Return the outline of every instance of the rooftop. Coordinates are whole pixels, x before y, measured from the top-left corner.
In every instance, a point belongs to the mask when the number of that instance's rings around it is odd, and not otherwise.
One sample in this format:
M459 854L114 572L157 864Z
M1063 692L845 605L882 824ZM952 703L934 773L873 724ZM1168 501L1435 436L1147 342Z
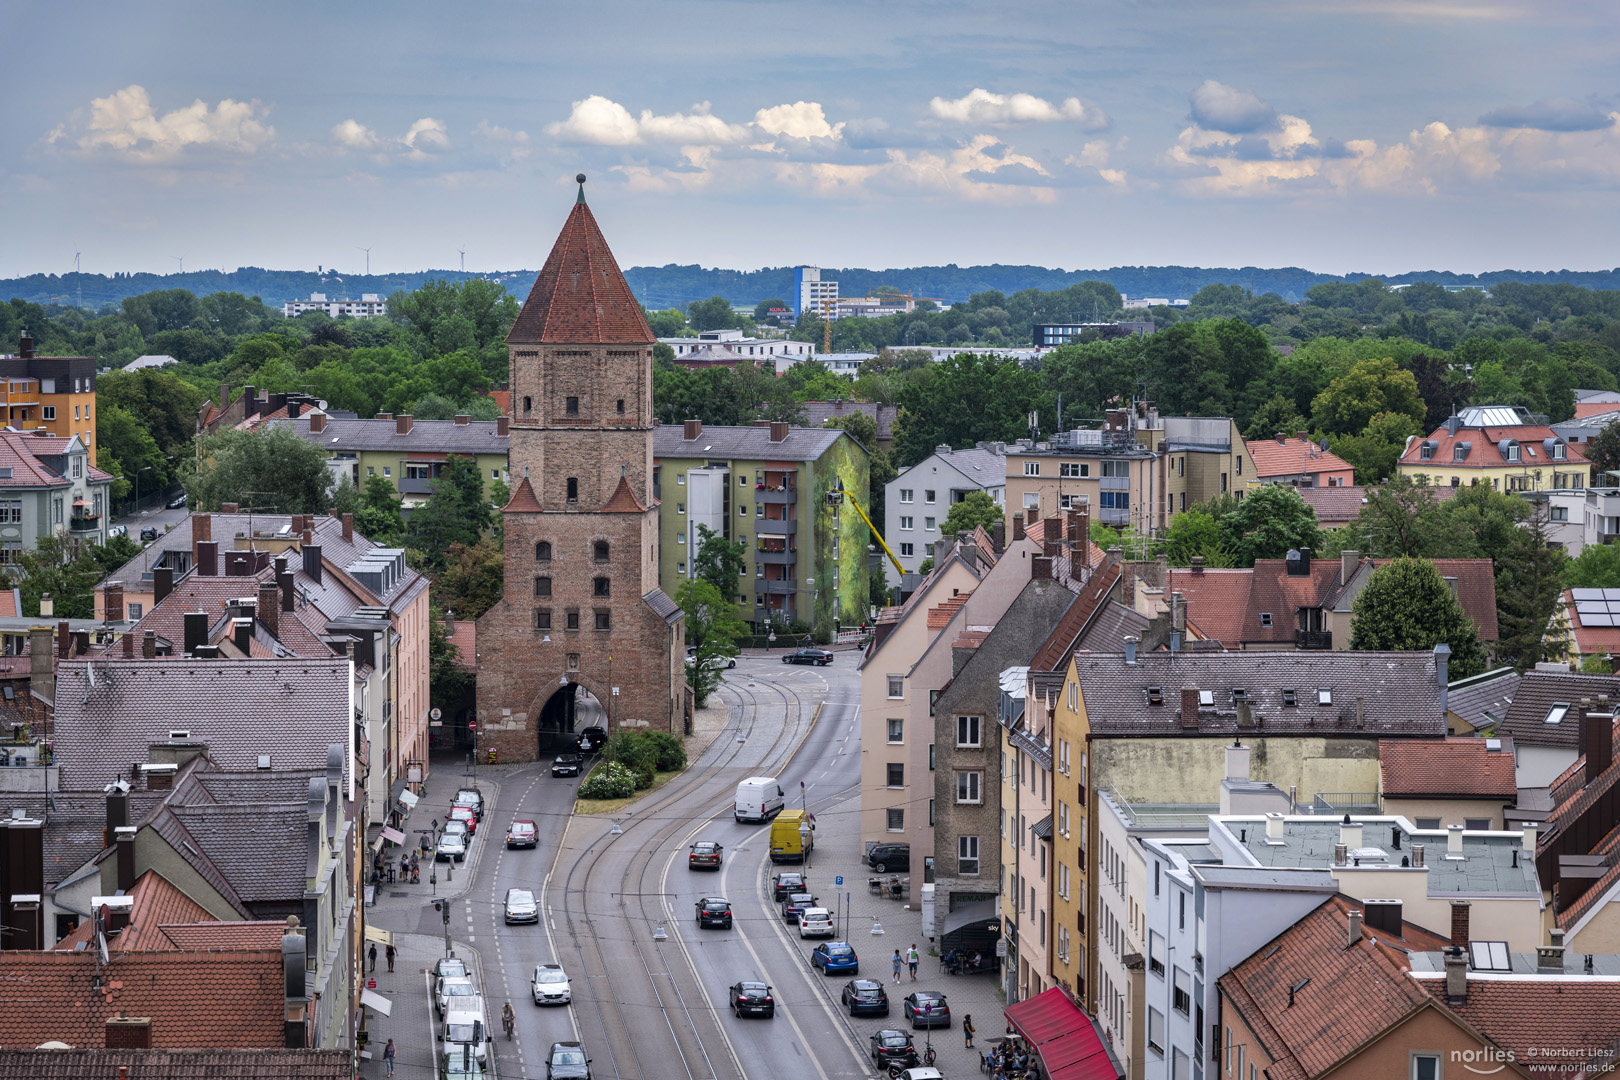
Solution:
M1281 439L1260 439L1246 441L1246 448L1254 462L1256 475L1260 477L1289 476L1330 472L1352 472L1354 466L1307 438L1296 436Z
M803 403L801 407L807 427L822 427L830 420L858 411L874 419L877 429L878 442L889 442L893 437L893 428L898 419L899 405L884 405L872 402L826 401L811 401Z
M506 339L509 344L611 344L651 346L655 340L641 309L584 199L584 174L580 174L580 192L545 262Z
M0 1050L0 1080L350 1080L353 1074L350 1049L304 1049L264 1048L251 1050L143 1049L76 1049Z
M1496 669L1472 677L1451 682L1448 688L1448 711L1455 714L1476 731L1489 728L1501 722L1512 703L1520 685L1522 677L1515 669L1509 667Z
M398 419L341 419L329 417L324 418L324 430L312 434L310 416L301 416L296 419L270 418L271 424L289 427L301 437L329 451L396 451L441 454L507 454L510 436L497 433L498 421L413 420L408 432L398 433Z
M1606 698L1611 703L1620 702L1620 676L1581 674L1532 670L1524 673L1504 719L1497 729L1497 734L1512 737L1518 745L1578 747L1581 722L1579 703L1584 699Z
M819 459L845 433L840 429L789 427L785 438L778 442L770 441L771 428L767 425L747 426L702 426L696 439L686 439L684 425L660 425L654 433L654 454L657 459L699 458L756 461L813 461Z
M1382 792L1385 797L1472 798L1498 798L1510 801L1516 797L1515 760L1510 740L1458 737L1441 740L1391 740L1381 742L1379 748Z

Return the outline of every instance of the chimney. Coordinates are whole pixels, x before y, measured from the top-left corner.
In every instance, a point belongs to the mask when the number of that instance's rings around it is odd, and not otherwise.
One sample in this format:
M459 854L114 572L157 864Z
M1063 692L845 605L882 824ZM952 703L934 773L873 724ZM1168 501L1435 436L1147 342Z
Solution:
M1454 945L1444 950L1444 958L1446 994L1447 1004L1458 1005L1466 1002L1468 993L1467 986L1467 950Z
M1584 714L1580 735L1580 752L1585 756L1585 784L1592 784L1609 769L1613 762L1613 752L1612 733L1614 718L1606 712L1592 711Z
M305 543L302 549L304 574L317 584L321 584L323 579L323 568L321 558L321 546L317 544Z
M281 940L284 980L284 1004L286 1017L305 1016L310 1005L306 983L306 944L303 936L297 932L293 923L296 917L290 917L288 932ZM309 1039L305 1033L306 1021L287 1019L285 1023L284 1042L288 1048L303 1048Z
M1455 436L1460 428L1460 417L1454 414L1447 419L1446 426L1448 431L1448 435Z
M51 639L52 631L49 626L34 626L29 629L30 656L29 667L31 691L47 702L55 702L55 658L53 654Z
M19 354L21 359L32 359L34 356L34 351L35 341L27 329L23 328L21 332L19 344Z
M789 430L789 425L785 422L772 422L769 426L769 433L768 438L770 443L781 443L787 438Z
M41 618L49 618L54 617L54 600L52 594L45 593L41 595L39 602L39 614Z
M1349 858L1347 845L1343 843L1338 843L1334 845L1334 866L1339 867L1344 867L1349 865Z
M1362 695L1357 695L1355 699L1355 726L1358 730L1364 728L1364 699Z
M183 616L183 651L188 656L195 656L198 648L206 644L208 628L208 614L202 611L186 611Z
M279 587L274 579L260 580L258 591L257 616L271 636L279 639Z
M194 562L197 543L212 539L211 532L211 515L207 513L192 513L190 516L192 535Z
M1126 665L1135 665L1137 662L1137 652L1139 639L1133 635L1129 635L1124 638L1125 660Z
M1447 825L1446 829L1447 833L1447 858L1461 857L1463 852L1463 839L1464 825Z
M1171 596L1171 625L1174 632L1184 634L1186 630L1186 601L1183 593L1179 591L1172 591Z
M152 1022L150 1017L130 1018L122 1015L106 1019L104 1026L104 1048L109 1051L128 1050L145 1050L151 1048L151 1032ZM117 1080L128 1080L128 1066L120 1065ZM128 913L123 912L123 918L127 925Z
M134 638L132 633L125 633L120 637L121 649L123 657L131 660L134 656Z
M1367 929L1381 931L1398 938L1403 937L1403 903L1398 899L1369 899L1364 902L1364 924Z
M74 646L74 656L85 656L89 654L89 632L84 630L74 632L73 636Z
M701 420L685 420L683 427L683 441L694 441L700 437L702 430L702 424Z
M154 607L161 602L172 592L174 580L174 570L172 566L162 565L154 568Z
M454 424L457 426L467 426L471 423L471 418L470 414L458 414L454 416Z
M1353 822L1347 812L1342 819L1340 830L1340 843L1345 845L1347 849L1353 851L1363 846L1363 826L1358 822Z
M1523 834L1522 847L1527 856L1533 859L1536 853L1538 836L1538 825L1533 822L1526 822L1523 826Z
M1025 540L1025 524L1022 515L1014 513L1012 524L1012 541L1017 542Z
M1536 948L1537 967L1539 971L1562 971L1564 967L1564 930L1554 926L1549 932L1549 945Z
M156 638L155 631L151 629L144 630L142 641L142 657L148 659L152 659L156 657Z
M1440 698L1440 713L1443 720L1448 710L1448 671L1451 652L1450 646L1442 642L1434 646L1433 651L1435 659L1438 686Z
M1413 868L1425 868L1426 864L1425 860L1426 856L1426 845L1414 843L1411 848L1411 864Z
M135 842L137 827L124 825L112 828L116 850L116 886L121 893L128 895L135 885L136 875Z
M1359 566L1359 552L1354 550L1346 550L1341 552L1341 570L1339 582L1341 586L1345 585Z
M1031 575L1032 580L1050 580L1052 576L1052 560L1050 556L1040 555L1032 558L1031 563L1032 568Z
M996 554L1000 554L1005 550L1006 542L1005 521L998 520L992 524L991 532L992 544Z
M404 435L411 432L413 425L413 416L410 414L400 414L395 418L397 435Z
M124 617L124 592L123 583L119 581L114 581L107 584L105 592L105 619L109 622L115 622L122 621Z
M342 525L342 538L345 543L351 543L353 539L353 530L354 518L353 513L342 513L341 521Z
M236 514L239 510L241 504L234 502L223 502L220 508L221 514Z
M496 437L507 437L509 434L509 428L510 418L504 415L497 418L496 423Z
M1232 781L1247 782L1250 778L1250 748L1245 746L1239 741L1235 741L1232 745L1225 748L1225 778Z
M1284 841L1285 825L1285 819L1283 814L1276 812L1269 812L1265 814L1266 830L1266 837L1268 841Z
M57 625L57 655L59 660L68 659L71 655L71 632L69 622L65 619L59 621Z
M1198 713L1199 695L1196 687L1182 687L1181 692L1181 708L1180 713L1182 728L1187 729L1196 729L1198 725Z
M116 838L116 833L119 828L128 824L128 784L122 781L116 781L106 787L106 826L104 834L104 846L111 846Z
M325 413L317 411L310 414L309 419L309 430L311 434L320 434L325 432L327 417Z
M218 576L218 542L211 540L203 540L196 543L196 562L198 576Z
M395 415L391 412L379 412L375 414L375 419L382 420L393 420Z
M1450 903L1450 916L1451 920L1450 939L1452 945L1466 949L1470 942L1470 902L1465 899L1452 899Z
M1241 728L1251 728L1255 726L1255 719L1252 704L1246 700L1240 700L1235 703L1236 723Z
M283 570L277 578L280 594L280 607L282 612L290 613L294 611L295 593L295 576L289 571Z
M1348 914L1347 947L1352 947L1358 944L1362 939L1363 914L1361 910L1351 909Z
M1193 574L1203 574L1205 570L1205 556L1193 556L1190 561L1191 564L1190 569Z

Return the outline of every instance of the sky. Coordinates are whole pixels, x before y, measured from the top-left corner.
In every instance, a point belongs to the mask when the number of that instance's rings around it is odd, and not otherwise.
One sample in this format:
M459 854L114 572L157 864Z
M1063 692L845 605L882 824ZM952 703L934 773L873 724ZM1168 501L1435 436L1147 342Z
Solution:
M329 267L374 271L538 268L574 198L574 174L588 174L587 196L621 265L904 267L924 264L1029 263L1069 269L1122 265L1299 266L1326 273L1611 268L1620 263L1620 12L1610 0L1033 0L1017 3L677 0L391 5L7 2L1 10L0 274L90 272Z

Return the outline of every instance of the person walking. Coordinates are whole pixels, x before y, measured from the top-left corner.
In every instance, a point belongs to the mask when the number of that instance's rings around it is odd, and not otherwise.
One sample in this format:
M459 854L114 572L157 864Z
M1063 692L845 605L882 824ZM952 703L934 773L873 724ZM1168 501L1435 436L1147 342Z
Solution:
M368 953L370 964L370 972L374 973L377 960L377 948L374 942L370 946Z
M906 956L911 982L917 982L917 972L920 959L920 955L914 942L907 952Z
M394 973L395 969L396 951L394 945L390 942L385 949L385 956L389 973Z
M386 1069L386 1075L393 1076L396 1052L394 1041L389 1039L383 1051L383 1058Z
M897 948L892 959L893 980L897 985L900 981L900 977L902 966L902 959L899 948Z
M965 1048L972 1049L975 1030L972 1021L971 1014L965 1014L963 1019L962 1028L965 1039Z

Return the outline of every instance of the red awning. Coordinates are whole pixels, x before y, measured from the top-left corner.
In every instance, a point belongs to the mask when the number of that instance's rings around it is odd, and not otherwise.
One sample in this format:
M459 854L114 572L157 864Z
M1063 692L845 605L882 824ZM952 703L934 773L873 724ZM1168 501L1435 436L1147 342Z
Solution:
M1005 1015L1018 1033L1032 1046L1041 1062L1043 1075L1051 1080L1120 1080L1125 1074L1091 1017L1071 1002L1061 989L1054 988L1007 1008Z

